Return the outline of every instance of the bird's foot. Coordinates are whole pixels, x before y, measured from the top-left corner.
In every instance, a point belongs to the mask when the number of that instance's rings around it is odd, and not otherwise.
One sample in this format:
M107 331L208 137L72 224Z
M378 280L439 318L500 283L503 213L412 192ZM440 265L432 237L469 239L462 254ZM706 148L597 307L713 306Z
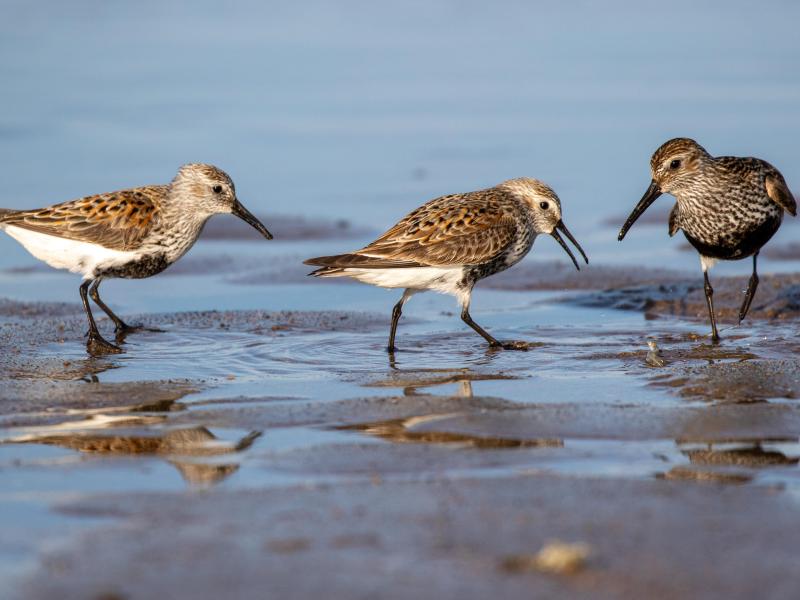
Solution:
M163 329L147 327L142 324L129 325L123 322L121 322L116 324L114 332L118 335L127 335L133 333L143 332L164 333Z
M502 342L503 349L510 350L515 350L526 351L532 346L529 342L513 340L512 341Z
M120 347L109 342L102 337L99 333L90 331L88 335L87 348L90 354L97 356L97 355L116 354L122 353L123 351Z
M503 342L497 341L493 343L490 343L490 348L500 350L500 349L509 350L527 351L532 345L530 342L512 340Z

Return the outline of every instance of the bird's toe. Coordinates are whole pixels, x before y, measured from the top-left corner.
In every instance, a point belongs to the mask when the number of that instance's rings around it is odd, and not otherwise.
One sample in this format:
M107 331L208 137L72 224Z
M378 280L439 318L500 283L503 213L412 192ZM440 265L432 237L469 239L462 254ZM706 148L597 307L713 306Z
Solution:
M144 332L163 333L164 330L157 328L152 327L148 327L144 325L139 323L139 324L130 325L126 324L118 325L115 329L115 333L118 335L125 335L133 333Z
M91 333L90 331L87 342L87 349L93 356L112 354L118 354L123 352L122 348L109 342L97 334Z
M513 341L502 342L501 345L502 348L508 350L514 350L527 351L531 346L530 342L511 340Z

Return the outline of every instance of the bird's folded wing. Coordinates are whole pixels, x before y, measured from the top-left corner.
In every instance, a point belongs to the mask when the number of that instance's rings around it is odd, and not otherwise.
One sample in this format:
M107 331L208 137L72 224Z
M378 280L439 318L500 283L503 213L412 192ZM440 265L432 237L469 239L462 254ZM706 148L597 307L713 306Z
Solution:
M397 262L408 262L426 266L441 266L479 264L489 261L503 253L514 240L517 232L515 217L487 191L444 197L432 201L415 210L375 241L354 254Z
M668 230L670 237L674 236L680 228L679 220L680 218L680 213L679 206L676 202L669 214L668 226Z
M789 189L782 175L776 170L767 174L765 181L765 185L768 196L777 204L793 216L795 216L797 207L795 198Z
M3 223L50 235L73 240L95 243L110 249L125 251L136 248L158 220L160 204L166 190L166 186L149 186L90 196L41 209L14 212L3 219Z

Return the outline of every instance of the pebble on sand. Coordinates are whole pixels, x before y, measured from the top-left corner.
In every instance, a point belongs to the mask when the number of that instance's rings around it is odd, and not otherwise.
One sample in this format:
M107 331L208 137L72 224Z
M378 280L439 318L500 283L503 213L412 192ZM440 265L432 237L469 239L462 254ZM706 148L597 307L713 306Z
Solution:
M551 540L546 543L537 554L519 554L506 557L503 561L503 569L512 572L522 572L537 571L561 575L568 575L576 573L584 568L591 551L590 547L587 543L581 542L568 543L557 540Z

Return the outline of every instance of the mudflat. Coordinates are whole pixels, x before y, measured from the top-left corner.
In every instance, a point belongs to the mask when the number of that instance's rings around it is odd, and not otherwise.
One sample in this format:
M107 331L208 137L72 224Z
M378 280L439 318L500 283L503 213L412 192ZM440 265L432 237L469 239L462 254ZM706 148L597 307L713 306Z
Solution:
M617 301L632 280L614 281L604 269L605 289L571 289L560 279L527 292L522 276L513 291L486 291L499 308L483 317L499 335L532 342L527 352L490 351L450 315L424 308L401 324L400 349L392 361L383 350L389 315L341 310L327 312L247 310L181 312L131 317L161 331L127 336L122 356L91 358L82 350L83 319L76 304L0 302L0 468L10 485L0 495L4 532L0 564L11 598L215 598L224 595L252 596L254 589L281 598L378 596L391 598L550 595L561 597L749 598L769 590L770 597L790 597L800 584L795 567L794 524L800 516L798 467L800 430L798 350L789 302L780 316L758 309L743 327L723 329L723 344L710 345L702 317ZM580 558L562 569L540 558L551 547L580 548ZM641 290L669 290L677 279L660 271L637 275ZM323 294L338 288L323 284L309 287ZM793 285L779 277L778 296Z

